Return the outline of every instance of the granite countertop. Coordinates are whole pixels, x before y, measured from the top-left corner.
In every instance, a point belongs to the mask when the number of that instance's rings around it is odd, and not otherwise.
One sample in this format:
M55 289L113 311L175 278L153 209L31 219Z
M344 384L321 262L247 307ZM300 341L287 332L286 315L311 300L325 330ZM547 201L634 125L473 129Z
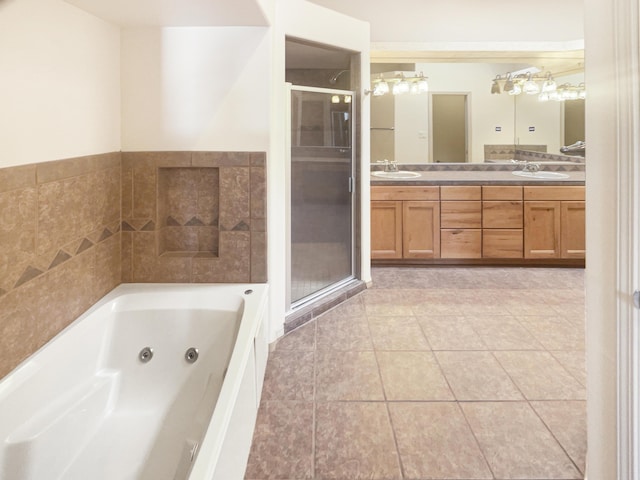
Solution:
M417 186L440 185L516 185L563 186L581 186L585 184L585 171L571 171L561 172L569 176L567 178L551 179L534 179L516 176L509 171L494 171L490 170L480 171L419 171L420 176L407 179L384 178L371 175L371 186L388 185L410 185Z

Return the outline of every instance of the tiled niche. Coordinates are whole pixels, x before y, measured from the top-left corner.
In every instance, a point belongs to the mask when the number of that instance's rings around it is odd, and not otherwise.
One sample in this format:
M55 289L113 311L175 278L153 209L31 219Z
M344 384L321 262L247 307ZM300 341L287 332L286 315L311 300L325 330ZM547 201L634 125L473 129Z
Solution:
M219 168L207 167L160 167L158 171L158 182L157 197L159 226L158 237L158 252L160 256L180 256L184 255L217 257L219 245Z
M246 152L122 152L123 187L122 201L122 282L266 282L266 233L265 154Z

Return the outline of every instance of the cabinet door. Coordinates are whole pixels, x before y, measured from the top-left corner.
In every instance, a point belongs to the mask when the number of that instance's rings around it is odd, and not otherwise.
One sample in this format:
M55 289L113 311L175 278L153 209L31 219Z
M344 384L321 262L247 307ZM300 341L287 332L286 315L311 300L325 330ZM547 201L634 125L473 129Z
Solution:
M562 258L585 258L585 202L579 201L563 201L561 204L561 254Z
M371 259L402 259L402 201L371 201Z
M439 202L435 201L403 201L403 254L404 258L440 258L440 229Z
M525 258L561 258L560 242L561 222L561 210L559 201L526 201L524 208L525 219L524 230L524 254Z

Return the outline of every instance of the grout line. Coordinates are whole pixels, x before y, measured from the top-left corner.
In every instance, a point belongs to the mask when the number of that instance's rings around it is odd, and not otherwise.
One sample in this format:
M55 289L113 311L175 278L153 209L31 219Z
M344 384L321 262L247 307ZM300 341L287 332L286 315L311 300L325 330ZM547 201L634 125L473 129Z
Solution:
M380 365L371 330L371 326L369 322L369 316L365 314L366 321L370 339L378 372L380 384L382 389L385 408L387 413L387 417L391 431L396 452L397 463L400 470L401 478L406 478L405 471L401 456L396 433L393 423L386 391L382 376Z

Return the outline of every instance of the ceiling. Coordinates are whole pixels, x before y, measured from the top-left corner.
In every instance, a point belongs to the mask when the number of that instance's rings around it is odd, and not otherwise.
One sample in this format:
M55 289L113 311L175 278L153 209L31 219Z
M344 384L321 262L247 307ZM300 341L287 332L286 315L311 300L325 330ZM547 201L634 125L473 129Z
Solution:
M223 0L65 0L66 2L76 6L102 19L123 27L156 26L261 26L269 24L257 0L235 0L231 1Z
M551 71L556 75L580 72L584 70L583 29L582 25L583 9L582 0L537 0L535 9L530 9L528 3L523 0L449 0L395 0L391 3L374 0L307 0L320 6L331 9L369 23L371 31L371 45L370 58L372 63L490 63L523 64L534 66L544 71ZM520 42L511 40L520 37ZM443 41L453 38L457 41Z

